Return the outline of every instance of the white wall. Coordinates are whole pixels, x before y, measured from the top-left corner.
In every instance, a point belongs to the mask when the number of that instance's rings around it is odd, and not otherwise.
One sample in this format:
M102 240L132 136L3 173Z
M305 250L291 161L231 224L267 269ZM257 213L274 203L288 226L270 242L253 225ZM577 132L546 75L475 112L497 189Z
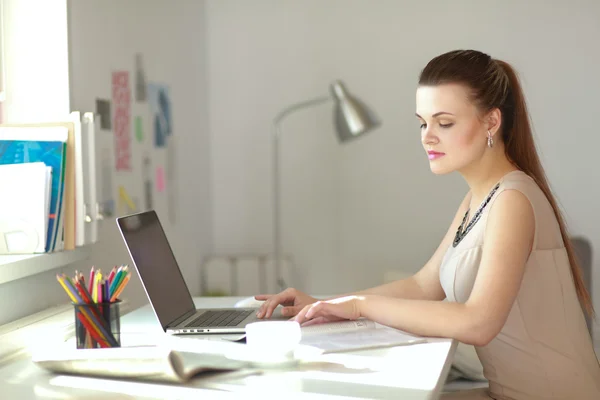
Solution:
M130 0L126 2L115 0L77 0L69 2L69 19L71 70L72 110L95 111L95 97L111 99L111 71L119 69L134 71L134 54L139 52L143 53L147 80L169 85L173 112L174 136L177 158L176 166L178 185L177 201L178 219L175 225L170 225L165 213L161 217L180 267L193 295L199 293L199 262L212 246L210 219L211 207L209 195L209 137L207 131L207 92L204 47L205 39L204 2L192 0L172 2L167 0ZM54 279L55 271L0 285L0 304L9 304L15 299L19 299L18 306L10 309L4 308L0 315L0 324L66 301L66 296ZM93 246L91 259L65 268L63 272L71 274L76 269L88 271L91 265L109 268L116 264L131 264L130 260L113 218L102 223L98 244ZM148 299L135 275L123 296L134 306L146 303ZM112 182L129 181L135 187L141 179L140 164L134 172L114 178ZM112 134L100 132L99 142L113 146ZM36 68L43 70L42 62ZM140 160L134 153L133 160ZM52 101L47 96L44 101Z
M69 100L67 22L67 0L3 0L3 33L6 99L2 106L6 122L34 122L59 120L69 113Z
M596 163L600 141L594 117L599 106L600 4L596 1L443 1L349 0L256 0L249 2L230 0L207 0L210 128L212 148L214 230L216 251L271 250L271 119L287 104L326 93L330 80L344 78L350 89L375 108L384 122L381 129L343 149L335 144L329 108L311 109L287 119L283 140L283 183L284 247L297 257L305 279L297 285L315 294L345 291L379 284L388 269L415 271L432 255L467 187L459 176L434 177L420 145L418 126L414 116L414 93L420 69L434 56L455 48L475 48L512 63L521 73L545 167L560 202L566 210L571 232L589 237L600 254L600 225L598 219L600 169ZM600 257L596 257L594 267L596 282L594 290L596 308L600 310Z

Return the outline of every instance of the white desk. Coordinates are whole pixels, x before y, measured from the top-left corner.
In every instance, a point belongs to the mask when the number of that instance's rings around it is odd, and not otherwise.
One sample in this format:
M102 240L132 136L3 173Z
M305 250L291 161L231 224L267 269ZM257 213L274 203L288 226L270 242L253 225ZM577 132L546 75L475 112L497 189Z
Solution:
M26 356L0 367L0 398L25 400L36 399L98 399L201 398L207 396L215 398L280 398L284 392L286 400L292 398L329 399L352 398L403 399L437 399L449 370L457 341L446 339L432 339L429 343L336 354L335 359L351 362L347 367L340 364L324 364L319 367L283 370L268 370L261 374L227 379L196 379L185 385L176 385L54 375L39 368ZM163 335L149 304L122 317L121 331L124 339L127 335L143 337L150 342L154 335ZM197 307L231 307L239 298L195 298Z

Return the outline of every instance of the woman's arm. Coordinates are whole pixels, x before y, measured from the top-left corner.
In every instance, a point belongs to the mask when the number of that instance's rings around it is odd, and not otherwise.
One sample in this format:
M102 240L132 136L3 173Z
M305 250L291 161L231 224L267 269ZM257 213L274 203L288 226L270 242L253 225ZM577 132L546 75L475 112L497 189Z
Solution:
M470 197L470 192L464 199L456 213L452 222L442 241L433 255L421 270L411 277L357 292L332 297L326 300L331 300L353 296L376 295L397 298L427 300L442 300L446 297L439 280L439 269L446 250L451 244L457 229L467 208ZM264 301L257 313L258 318L270 318L278 305L283 305L282 314L286 316L294 316L308 305L315 303L316 299L293 288L289 288L275 295L262 294L254 297L258 300Z
M453 241L456 232L468 207L468 203L471 196L469 192L465 197L461 203L442 241L432 256L428 261L417 273L410 277L361 291L333 297L329 299L334 299L354 295L359 296L370 295L419 300L442 300L446 297L440 283L439 270L443 258L446 251Z
M365 317L385 325L423 336L454 338L464 343L483 346L490 342L500 331L505 323L519 290L527 261L530 254L535 232L535 222L533 210L527 198L520 191L508 190L499 195L489 212L485 235L482 259L472 291L466 303L443 302L437 301L402 299L370 294L353 296L328 302L318 302L302 310L295 319L300 322L322 317L326 319L331 316L354 319L360 317Z

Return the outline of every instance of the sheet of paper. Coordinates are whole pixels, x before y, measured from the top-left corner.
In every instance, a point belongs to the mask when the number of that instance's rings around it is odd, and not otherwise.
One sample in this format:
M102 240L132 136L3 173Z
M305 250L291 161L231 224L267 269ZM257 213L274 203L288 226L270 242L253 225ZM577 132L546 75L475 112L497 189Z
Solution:
M417 337L398 330L378 325L371 321L345 321L338 323L337 327L323 325L319 330L315 329L307 334L305 332L306 328L302 329L303 334L300 344L318 348L327 353L373 348L388 347L421 343L427 342L425 338ZM352 326L349 322L355 323L354 328ZM319 324L310 328L318 328Z
M114 122L115 156L116 166L116 171L130 171L132 167L131 162L131 91L128 71L114 71L112 75L112 88L114 112L113 118Z
M366 319L358 319L360 320L334 322L318 324L306 326L302 328L302 336L305 337L309 335L321 335L333 333L353 332L364 329L374 329L376 326L374 322Z

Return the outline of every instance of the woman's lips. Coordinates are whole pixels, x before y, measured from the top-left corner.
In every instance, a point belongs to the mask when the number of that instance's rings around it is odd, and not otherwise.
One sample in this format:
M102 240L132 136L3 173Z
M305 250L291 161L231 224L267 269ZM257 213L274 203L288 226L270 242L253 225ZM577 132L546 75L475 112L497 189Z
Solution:
M446 154L444 153L433 151L429 151L427 152L429 160L434 160L442 157Z

